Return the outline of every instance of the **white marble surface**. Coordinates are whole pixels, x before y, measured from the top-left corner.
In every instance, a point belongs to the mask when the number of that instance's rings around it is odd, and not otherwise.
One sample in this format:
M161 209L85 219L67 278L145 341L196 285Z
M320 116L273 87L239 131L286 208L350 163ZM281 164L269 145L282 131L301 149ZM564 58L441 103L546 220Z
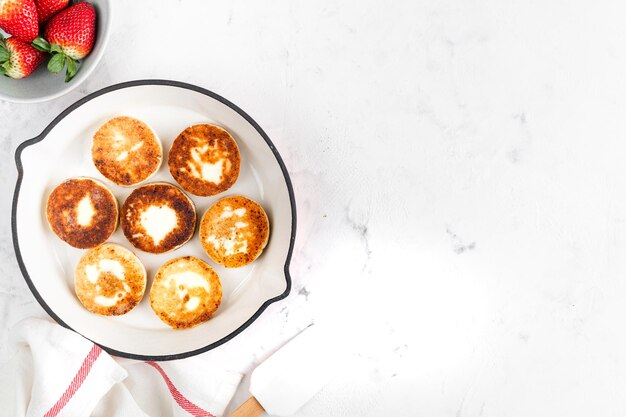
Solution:
M18 143L39 133L62 109L86 94L113 83L140 78L170 78L197 84L233 100L264 127L284 157L295 187L299 215L297 243L291 270L294 280L292 295L273 306L241 336L208 354L234 369L247 372L309 322L331 316L345 321L345 338L359 342L348 371L338 374L297 416L588 416L617 416L626 413L626 255L626 125L622 120L626 105L626 29L623 2L546 1L324 1L297 3L289 1L225 2L154 0L116 3L115 30L105 57L89 81L68 96L42 105L0 104L0 241L0 313L7 326L28 315L46 315L31 295L17 269L9 233L10 201L15 179L13 152ZM247 378L233 401L233 407L247 398Z

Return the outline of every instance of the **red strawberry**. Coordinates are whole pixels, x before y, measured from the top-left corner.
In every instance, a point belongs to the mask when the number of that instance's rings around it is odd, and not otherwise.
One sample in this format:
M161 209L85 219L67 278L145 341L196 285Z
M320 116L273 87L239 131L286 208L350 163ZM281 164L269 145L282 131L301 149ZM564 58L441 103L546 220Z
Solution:
M31 43L37 36L39 30L38 23L38 18L36 6L34 0L0 0L0 26L4 31L25 42Z
M48 23L45 30L44 38L51 44L56 44L60 46L63 53L67 56L73 59L81 59L90 53L94 43L95 37L95 18L96 16L94 7L89 2L79 2L54 16Z
M36 5L38 15L38 19L39 23L44 23L55 14L68 6L70 0L34 0Z
M18 79L26 77L33 73L38 66L44 61L46 54L36 49L29 44L21 41L14 37L6 39L0 35L0 73L12 78Z
M95 20L96 16L94 7L89 2L79 2L68 8L61 11L51 18L47 24L45 31L44 38L36 38L32 45L41 51L53 53L52 57L48 64L48 68L52 73L57 73L63 69L67 62L67 68L65 81L67 82L77 73L76 61L83 58L91 52L95 38Z

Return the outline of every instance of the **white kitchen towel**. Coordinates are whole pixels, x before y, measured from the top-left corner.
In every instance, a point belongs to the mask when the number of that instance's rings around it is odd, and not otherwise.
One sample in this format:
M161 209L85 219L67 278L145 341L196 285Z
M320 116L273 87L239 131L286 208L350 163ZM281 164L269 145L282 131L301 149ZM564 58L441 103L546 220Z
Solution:
M0 365L0 401L3 416L43 416L146 417L221 416L231 399L241 379L240 374L217 368L201 357L194 357L170 362L145 362L114 358L85 338L48 320L29 318L17 324L12 333L12 355Z

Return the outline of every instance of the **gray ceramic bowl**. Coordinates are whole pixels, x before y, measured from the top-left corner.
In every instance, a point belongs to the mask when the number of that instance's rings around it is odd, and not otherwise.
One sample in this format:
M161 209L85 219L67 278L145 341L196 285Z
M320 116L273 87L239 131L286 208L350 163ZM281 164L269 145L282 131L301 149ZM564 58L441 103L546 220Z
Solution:
M110 0L88 0L96 8L96 37L93 50L81 63L77 75L68 83L64 82L64 71L58 74L53 74L47 71L46 67L47 61L42 64L33 74L26 78L20 80L16 80L0 75L0 100L24 103L31 103L47 101L62 96L80 85L92 72L100 60L103 54L110 35L111 27L112 8Z

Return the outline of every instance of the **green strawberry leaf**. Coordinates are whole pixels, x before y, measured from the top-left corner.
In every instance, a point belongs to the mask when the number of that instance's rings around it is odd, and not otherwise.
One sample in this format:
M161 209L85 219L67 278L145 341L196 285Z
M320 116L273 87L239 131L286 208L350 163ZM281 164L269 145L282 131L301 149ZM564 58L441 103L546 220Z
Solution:
M64 68L65 64L65 55L63 54L58 53L53 55L48 64L47 67L50 72L55 73L55 74L59 72Z
M50 44L44 39L40 37L38 37L32 42L32 46L40 51L45 52L50 52L51 48Z
M4 46L0 44L0 63L3 63L9 60L10 59L10 55L9 53Z
M50 52L55 53L53 52L61 53L62 51L61 47L57 44L51 44L50 47Z
M71 58L67 57L66 60L67 64L67 68L66 73L65 82L69 82L76 74L77 73L77 69L75 61Z

